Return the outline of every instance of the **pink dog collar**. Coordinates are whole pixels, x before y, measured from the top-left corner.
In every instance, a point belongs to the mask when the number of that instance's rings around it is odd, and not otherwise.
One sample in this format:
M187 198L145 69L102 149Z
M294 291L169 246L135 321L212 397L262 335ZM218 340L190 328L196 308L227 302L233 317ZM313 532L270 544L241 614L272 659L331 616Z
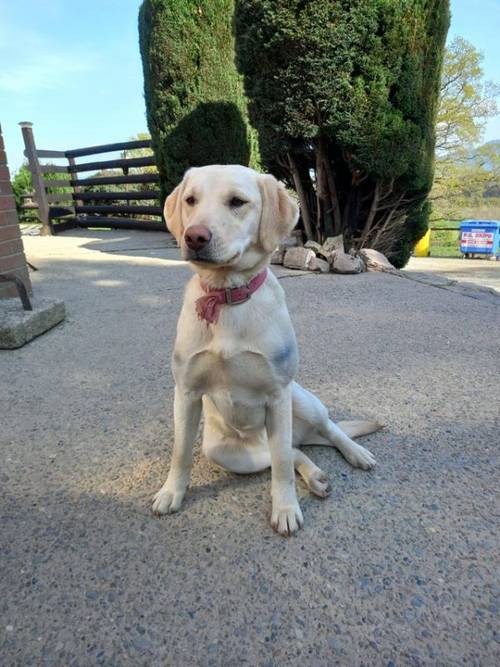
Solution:
M220 289L212 289L201 281L201 286L206 295L199 298L196 302L196 312L200 320L206 320L208 324L217 323L220 310L223 305L237 305L249 300L251 296L264 282L267 276L267 268L258 274L246 285L239 287Z

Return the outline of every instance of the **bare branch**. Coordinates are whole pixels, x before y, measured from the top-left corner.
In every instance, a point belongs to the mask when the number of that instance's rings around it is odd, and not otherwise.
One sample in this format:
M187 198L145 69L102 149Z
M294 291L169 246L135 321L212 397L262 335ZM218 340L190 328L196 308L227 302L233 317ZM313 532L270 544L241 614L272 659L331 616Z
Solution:
M381 182L377 181L375 187L373 195L371 207L365 222L361 237L357 245L358 249L363 248L367 237L371 229L376 214L380 196L380 183Z

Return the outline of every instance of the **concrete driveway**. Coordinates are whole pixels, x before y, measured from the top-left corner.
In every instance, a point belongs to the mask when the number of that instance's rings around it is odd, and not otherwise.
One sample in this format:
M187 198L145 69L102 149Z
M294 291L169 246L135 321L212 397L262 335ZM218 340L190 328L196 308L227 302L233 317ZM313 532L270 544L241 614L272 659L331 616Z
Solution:
M329 666L476 665L486 667L498 664L498 468L499 406L498 353L500 307L391 275L327 276L280 271L301 350L300 381L330 406L333 417L375 417L386 423L386 430L363 440L379 461L372 473L352 469L336 452L326 448L308 448L310 456L330 475L333 491L328 500L319 500L298 483L306 527L287 541L270 530L270 473L244 477L225 473L196 455L191 490L181 513L159 520L150 515L150 498L166 477L173 434L172 413L173 384L168 366L184 284L191 273L161 234L77 231L53 238L26 238L27 256L40 270L32 275L37 294L66 300L66 322L21 349L1 352L0 421L1 425L0 646L1 665L87 666Z

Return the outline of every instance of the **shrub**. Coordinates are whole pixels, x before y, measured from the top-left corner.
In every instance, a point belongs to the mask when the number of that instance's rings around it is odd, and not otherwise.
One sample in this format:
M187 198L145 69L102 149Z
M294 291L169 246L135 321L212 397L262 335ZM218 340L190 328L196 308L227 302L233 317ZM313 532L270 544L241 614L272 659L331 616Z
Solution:
M32 191L32 183L31 174L26 164L23 164L12 178L11 183L15 198L16 207L19 218L24 217L24 212L21 207L23 203L23 195L24 195Z
M356 248L371 246L385 252L396 265L403 266L415 242L426 231L429 207L426 198L432 183L436 112L444 44L449 21L448 0L332 0L237 0L235 20L237 63L244 77L251 121L259 133L260 149L264 166L296 188L300 201L303 221L307 236L321 240L326 236L343 234L345 243Z

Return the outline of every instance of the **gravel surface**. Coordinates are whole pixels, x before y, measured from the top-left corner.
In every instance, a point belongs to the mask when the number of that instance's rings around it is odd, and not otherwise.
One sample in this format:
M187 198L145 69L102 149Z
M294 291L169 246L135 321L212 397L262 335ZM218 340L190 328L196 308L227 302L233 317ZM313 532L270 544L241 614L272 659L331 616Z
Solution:
M180 514L158 520L150 514L150 499L166 477L173 435L172 412L173 386L169 363L183 287L190 272L160 234L78 232L54 238L26 237L27 258L40 269L32 275L37 295L65 300L67 315L64 323L19 350L0 352L1 494L0 519L0 652L2 665L110 666L343 666L462 665L487 667L499 664L498 603L498 505L498 338L500 307L387 274L311 275L279 269L301 350L300 382L327 403L334 417L368 417L383 420L387 429L362 440L379 460L373 472L354 470L331 448L307 448L311 458L329 474L334 491L326 501L313 497L298 483L306 527L287 541L270 530L270 473L244 477L223 472L196 454L190 493Z

